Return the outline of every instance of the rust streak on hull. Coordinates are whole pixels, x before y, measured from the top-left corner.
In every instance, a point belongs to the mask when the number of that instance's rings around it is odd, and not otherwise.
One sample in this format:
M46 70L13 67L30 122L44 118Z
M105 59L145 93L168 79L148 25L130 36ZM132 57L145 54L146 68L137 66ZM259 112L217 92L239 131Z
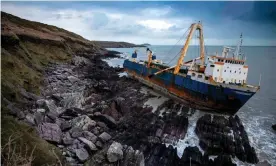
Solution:
M222 104L219 104L212 100L203 100L202 98L195 96L191 95L189 92L182 89L180 89L175 86L171 84L166 86L163 82L162 82L157 79L152 79L146 76L137 75L135 72L127 69L124 70L128 73L128 75L136 79L146 85L160 92L165 95L173 98L192 108L197 109L204 111L209 111L226 114L232 115L236 113L238 111L232 109L234 108L230 108Z

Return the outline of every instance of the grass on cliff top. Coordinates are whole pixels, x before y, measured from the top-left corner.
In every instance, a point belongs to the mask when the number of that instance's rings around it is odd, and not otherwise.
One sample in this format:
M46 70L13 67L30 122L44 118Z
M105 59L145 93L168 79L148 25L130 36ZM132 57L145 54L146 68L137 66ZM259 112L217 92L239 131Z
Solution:
M61 158L61 152L54 146L39 138L34 128L33 128L28 125L18 121L13 118L9 116L2 116L1 121L1 152L2 150L1 157L2 161L6 166L21 165L27 164L36 166L47 165L51 165L59 163L63 161Z
M2 22L7 21L11 22L18 26L19 28L24 27L24 28L28 28L40 31L43 31L43 28L45 28L53 32L60 32L65 34L69 36L77 39L84 40L84 38L83 37L79 35L61 28L55 27L57 26L48 25L43 23L32 21L31 21L24 19L21 18L1 11L1 20Z
M42 72L46 66L50 62L64 62L70 60L71 56L69 51L64 49L64 47L60 47L57 45L46 44L40 43L36 44L31 42L26 41L24 42L19 39L16 35L10 36L4 36L4 40L2 37L2 43L4 43L1 47L1 86L2 90L1 95L13 102L19 101L21 97L19 92L21 87L34 94L39 94L39 88L42 83Z

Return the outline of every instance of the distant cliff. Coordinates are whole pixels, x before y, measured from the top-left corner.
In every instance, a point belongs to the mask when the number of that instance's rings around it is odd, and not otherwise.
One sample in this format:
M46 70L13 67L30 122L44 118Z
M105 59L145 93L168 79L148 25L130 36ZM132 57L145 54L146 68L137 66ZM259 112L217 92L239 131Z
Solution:
M140 45L142 46L146 46L144 47L152 46L150 44L146 43L142 44Z
M107 41L106 41L92 41L96 44L104 48L126 48L141 47L145 47L145 45L137 45L132 43L124 42Z

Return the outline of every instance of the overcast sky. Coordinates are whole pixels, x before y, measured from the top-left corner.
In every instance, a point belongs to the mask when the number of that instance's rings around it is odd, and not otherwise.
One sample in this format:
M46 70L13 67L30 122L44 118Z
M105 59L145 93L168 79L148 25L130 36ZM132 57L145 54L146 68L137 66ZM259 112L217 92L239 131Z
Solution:
M244 45L271 45L276 46L276 2L2 2L1 10L23 18L48 24L57 26L76 33L90 40L121 41L131 42L136 44L145 43L160 45L171 45L175 44L193 22L203 21L205 42L206 45L235 45L239 39L240 33L243 33L244 39Z

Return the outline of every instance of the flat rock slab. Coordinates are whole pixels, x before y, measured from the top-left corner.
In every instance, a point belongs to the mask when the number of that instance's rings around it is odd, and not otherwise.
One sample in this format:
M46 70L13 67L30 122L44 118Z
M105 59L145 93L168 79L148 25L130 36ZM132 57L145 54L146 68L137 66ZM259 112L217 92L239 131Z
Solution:
M43 123L39 125L38 124L37 130L38 128L38 132L41 138L45 139L45 140L57 143L61 143L61 138L62 132L60 128L57 124L51 123Z
M78 139L84 143L84 144L88 146L91 151L95 151L98 150L95 144L83 137L79 137Z
M106 142L110 140L111 138L111 137L108 133L104 132L103 133L99 135L100 140L104 142Z

